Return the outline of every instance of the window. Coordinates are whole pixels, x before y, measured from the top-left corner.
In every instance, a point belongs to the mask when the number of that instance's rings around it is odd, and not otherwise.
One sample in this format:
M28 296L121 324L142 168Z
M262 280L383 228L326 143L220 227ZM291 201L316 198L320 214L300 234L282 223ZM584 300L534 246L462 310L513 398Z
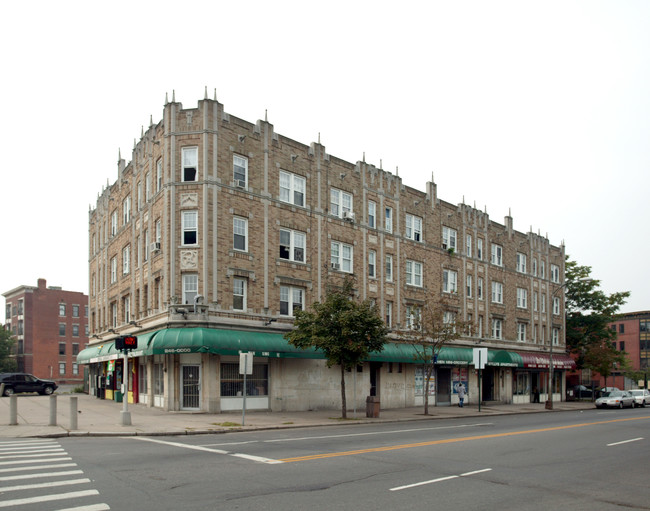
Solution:
M560 313L560 298L558 297L553 297L553 315L559 315Z
M79 351L79 343L72 343L72 355L74 356L78 355Z
M233 310L238 310L242 311L246 310L247 286L247 280L242 278L233 278Z
M303 310L304 308L304 290L301 288L289 286L281 286L280 291L280 314L286 316L294 316L296 311Z
M478 337L482 337L483 335L483 316L479 316L478 327Z
M156 163L156 193L160 192L162 188L162 178L163 180L162 171L162 159L158 159Z
M422 218L410 214L406 214L406 230L405 234L407 239L410 239L418 242L422 241Z
M233 155L233 175L234 185L245 188L247 187L248 163L248 159L242 156L238 155Z
M79 305L72 305L72 317L78 318L80 310L79 309ZM19 315L20 314L23 312L19 311Z
M66 306L64 303L60 303L62 304L59 304L59 316L65 316L66 314Z
M127 246L123 248L122 255L122 261L123 275L126 275L130 273L130 245L127 245Z
M538 259L534 258L532 260L532 268L533 276L537 277L538 273L537 264L537 260Z
M352 265L353 247L350 245L338 242L331 242L331 263L333 269L351 273L352 271Z
M545 278L545 262L546 261L542 260L540 262L540 276L542 279Z
M306 240L306 235L300 232L287 229L280 229L280 249L279 257L282 259L298 262L305 262Z
M66 351L66 343L60 341L58 349L58 354L61 355L65 355Z
M127 295L123 297L122 302L123 314L124 324L128 324L131 319L130 314L130 308L131 310L130 301L130 295Z
M386 255L385 258L385 277L387 282L392 282L393 280L393 256L391 255Z
M64 362L60 362L59 365L59 375L65 375L66 371L66 363Z
M385 305L385 323L387 328L391 328L392 326L392 302L388 301L387 301Z
M446 250L451 250L449 249L457 250L457 231L448 227L442 226L442 248Z
M305 206L305 198L306 180L304 177L296 175L292 173L280 170L279 175L280 201L303 207Z
M527 258L526 254L521 253L517 252L516 257L516 271L522 273L526 273L527 269Z
M111 271L110 282L114 284L117 280L117 259L116 257L112 257L110 261L110 267Z
M137 184L137 189L136 198L137 202L136 206L139 212L143 207L142 194L142 182L139 181Z
M457 272L455 271L445 269L443 272L443 292L448 293L457 293Z
M525 342L526 338L526 324L524 323L517 323L517 340L520 342Z
M77 363L73 363L72 366L72 374L76 376L79 373L78 369L78 365Z
M454 324L456 321L456 315L454 312L448 311L444 311L443 316L443 324L446 325L453 325L450 330L455 333L456 331L456 325ZM451 327L444 327L446 328L450 328Z
M162 242L161 241L161 223L160 219L157 219L155 222L155 233L156 239L154 240L158 243Z
M477 258L480 260L484 259L483 258L483 239L479 238L477 238Z
M114 236L117 234L118 226L118 217L117 210L114 210L111 215L111 228L110 232L112 238Z
M412 305L406 305L406 328L409 330L421 330L421 307Z
M376 228L376 203L373 201L368 201L368 226L371 228Z
M150 250L149 243L149 236L148 229L145 229L144 234L144 262L148 261L149 257L149 248Z
M539 293L535 292L533 294L533 309L536 313L538 310L538 294Z
M130 221L131 215L131 198L132 197L128 196L124 199L123 204L123 225L125 225Z
M522 308L527 308L527 289L523 288L517 288L517 307Z
M331 214L340 218L345 217L351 213L352 213L352 195L347 192L332 188L330 195L330 214Z
M479 277L477 280L477 297L480 301L484 299L483 286L483 278Z
M547 295L543 294L541 296L541 311L542 313L546 313L546 296Z
M406 262L406 285L412 285L418 287L422 287L422 263L414 261L408 260Z
M498 266L502 266L502 254L503 250L501 246L493 243L491 246L491 263L496 265Z
M149 202L152 196L151 185L151 177L148 171L145 175L145 199L148 203Z
M10 319L11 317L11 304L7 303L6 306L6 310L5 319Z
M503 324L501 319L492 319L492 338L497 339L502 339L502 332Z
M244 392L244 376L239 373L239 363L221 363L220 393L221 397L231 397L242 396ZM253 363L252 374L246 377L246 386L245 391L247 395L256 397L268 395L268 363Z
M466 256L468 257L472 257L472 235L469 235L469 233L466 237Z
M466 296L469 298L473 297L472 296L472 286L473 288L472 281L472 275L467 275L466 278Z
M72 336L75 337L79 337L79 325L77 324L73 324L72 327Z
M392 208L386 206L385 211L385 222L384 226L386 232L391 233L393 232L392 213Z
M550 267L551 269L551 281L554 283L560 283L560 271L558 266L553 264L552 263Z
M240 217L233 217L233 249L246 252L248 248L247 243L248 220Z
M492 284L492 302L494 303L503 304L503 285L502 283L493 281Z
M197 181L198 159L198 147L182 147L182 181Z
M619 344L619 351L625 351L625 343L624 341L620 341Z
M559 344L559 329L557 328L553 328L552 331L552 342L554 346L560 345Z
M198 294L198 274L184 274L182 277L182 282L183 304L194 304L194 299Z
M623 323L622 323L620 324L619 325L619 333L623 334L624 332L625 334L624 325ZM20 312L19 313L20 315Z
M196 245L198 238L198 211L182 211L181 216L182 245Z
M114 328L117 327L117 305L114 301L110 306L111 318L111 324L110 326Z
M376 251L372 250L371 249L368 253L368 276L372 278L376 278Z

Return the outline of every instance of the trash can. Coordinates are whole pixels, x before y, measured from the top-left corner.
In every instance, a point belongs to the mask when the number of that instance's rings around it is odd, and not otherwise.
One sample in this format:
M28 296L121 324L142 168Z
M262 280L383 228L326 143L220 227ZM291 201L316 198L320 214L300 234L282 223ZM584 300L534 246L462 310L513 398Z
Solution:
M380 413L380 401L378 396L367 396L366 403L366 417L373 418L378 418Z
M123 396L122 392L118 391L115 391L115 401L119 403L123 402Z

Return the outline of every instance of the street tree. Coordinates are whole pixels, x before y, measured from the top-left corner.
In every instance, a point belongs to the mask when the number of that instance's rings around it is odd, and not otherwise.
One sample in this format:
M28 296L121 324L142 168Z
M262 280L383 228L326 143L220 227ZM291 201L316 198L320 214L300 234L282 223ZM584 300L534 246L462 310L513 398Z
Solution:
M454 310L453 306L448 299L443 298L439 300L430 300L420 307L411 307L411 314L408 320L407 328L397 332L397 336L404 342L410 344L415 352L414 359L423 366L424 386L424 415L429 415L429 389L438 355L445 345L463 336L471 333L472 323L460 320Z
M341 389L341 404L342 418L347 418L345 379L345 371L354 369L367 358L371 352L380 352L387 341L387 329L374 304L369 300L359 301L355 296L352 278L347 278L341 288L329 285L324 302L315 302L310 310L296 311L294 322L294 329L283 336L293 345L303 350L312 347L325 353L328 368L336 365L340 366Z
M616 338L616 331L610 328L610 324L615 321L620 308L630 295L629 291L607 294L600 289L600 281L591 277L592 267L580 265L567 256L565 266L566 298L566 347L577 356L576 362L578 369L590 369L606 377L610 375L615 363L624 368L625 354L617 351L613 343Z
M0 372L11 372L16 370L16 362L12 355L15 343L15 339L9 330L5 329L5 326L0 326Z

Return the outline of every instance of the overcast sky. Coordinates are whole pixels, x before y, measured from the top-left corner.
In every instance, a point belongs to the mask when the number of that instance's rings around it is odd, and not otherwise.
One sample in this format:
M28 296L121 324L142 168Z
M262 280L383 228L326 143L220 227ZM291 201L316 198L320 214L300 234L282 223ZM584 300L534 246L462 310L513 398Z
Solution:
M0 12L2 60L0 142L5 162L0 173L2 240L0 252L0 293L37 282L39 277L68 290L88 292L88 210L105 184L116 180L118 149L129 162L134 138L140 138L141 126L160 121L166 93L193 108L208 86L229 113L252 122L267 116L277 132L306 144L320 138L329 153L352 163L362 159L395 173L396 166L405 184L423 191L433 172L441 200L474 204L500 224L511 209L516 230L541 232L556 246L565 241L567 253L581 264L590 266L606 292L629 290L633 293L623 312L650 310L650 221L650 1L406 1L392 2L182 1L77 2L63 1L3 2Z

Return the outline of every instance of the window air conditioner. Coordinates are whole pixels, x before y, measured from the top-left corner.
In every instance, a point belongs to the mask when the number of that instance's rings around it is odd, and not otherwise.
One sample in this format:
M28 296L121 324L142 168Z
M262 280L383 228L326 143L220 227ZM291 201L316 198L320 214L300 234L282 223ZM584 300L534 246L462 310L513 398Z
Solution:
M160 251L161 247L161 246L160 242L153 242L150 244L150 248L151 252L153 252Z
M331 263L331 268L335 270L340 270L340 264L338 263Z
M240 188L246 188L246 182L243 180L235 180L235 186L239 187Z
M355 217L355 216L354 212L343 211L343 218L350 221L354 221Z

